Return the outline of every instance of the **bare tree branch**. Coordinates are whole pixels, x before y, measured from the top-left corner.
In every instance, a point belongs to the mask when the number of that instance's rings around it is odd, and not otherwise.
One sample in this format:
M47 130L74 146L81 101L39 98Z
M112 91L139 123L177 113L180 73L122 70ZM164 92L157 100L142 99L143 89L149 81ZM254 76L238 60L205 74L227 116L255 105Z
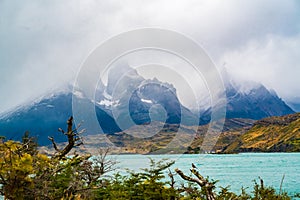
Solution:
M49 137L48 135L48 139L52 142L54 148L57 152L61 152L60 151L57 146L57 144L55 142L53 137Z
M179 175L180 175L181 178L188 181L196 183L200 186L203 187L204 185L204 184L201 180L187 176L180 170L179 169L175 169L175 172Z
M78 136L84 132L84 130L82 130L79 132L77 132L77 131L80 126L80 123L73 131L73 117L71 116L67 121L67 132L66 132L60 128L58 130L68 137L68 144L61 150L59 150L56 143L55 142L53 137L48 137L48 138L52 143L54 148L58 153L54 158L62 159L64 157L75 147L77 147L83 144L82 139Z
M174 175L171 171L170 169L167 170L169 171L168 176L169 176L171 180L170 185L170 187L174 189L175 187L175 182Z
M192 182L197 183L201 188L201 189L205 191L206 197L207 200L215 200L215 198L213 192L214 184L210 182L201 175L193 165L192 168L189 170L198 178L189 177L191 176L186 176L181 170L177 169L175 169L176 173L180 175L182 179Z

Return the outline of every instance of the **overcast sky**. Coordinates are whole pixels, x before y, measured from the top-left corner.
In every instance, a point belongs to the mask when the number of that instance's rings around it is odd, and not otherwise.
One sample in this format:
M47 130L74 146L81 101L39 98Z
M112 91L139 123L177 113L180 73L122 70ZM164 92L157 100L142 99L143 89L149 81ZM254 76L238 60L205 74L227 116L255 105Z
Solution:
M104 41L116 34L138 28L149 27L158 27L177 31L194 39L205 49L217 66L225 66L228 72L237 79L258 81L275 90L282 99L291 100L300 99L300 1L294 0L229 0L225 1L209 0L204 1L198 0L158 0L146 1L136 0L126 1L122 0L98 1L89 0L73 1L24 1L0 0L0 109L0 113L31 99L39 96L51 89L73 80L81 65L91 51Z

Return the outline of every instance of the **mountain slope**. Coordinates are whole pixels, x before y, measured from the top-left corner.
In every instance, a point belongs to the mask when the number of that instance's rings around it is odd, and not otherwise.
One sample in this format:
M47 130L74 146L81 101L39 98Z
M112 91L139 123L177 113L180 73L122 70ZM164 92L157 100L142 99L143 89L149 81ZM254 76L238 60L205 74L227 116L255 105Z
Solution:
M226 89L227 101L228 101L227 106L227 118L234 118L238 117L240 118L261 119L266 117L275 116L280 116L288 114L295 113L283 100L279 98L275 92L270 91L266 89L263 85L260 84L246 93L240 92L232 86L230 86Z
M255 85L246 91L241 91L238 87L234 86L230 83L226 83L226 93L227 101L226 114L226 118L230 119L235 118L239 118L259 120L260 119L273 116L281 116L294 113L294 111L280 98L278 96L274 91L270 91L261 84L252 84ZM205 124L210 121L211 109L206 110L202 112L200 120L200 124Z
M58 128L66 129L66 121L72 114L72 97L78 98L73 95L71 91L65 91L46 96L40 100L28 105L25 105L7 114L0 117L0 135L6 137L7 139L20 140L25 131L29 131L31 135L37 137L39 145L46 145L51 144L47 136L53 136L57 142L62 142L66 139L64 135L58 131ZM92 101L81 96L80 99L84 104L93 104L90 106L95 106L96 114L100 125L103 131L104 132L109 134L121 131L108 111L98 105L94 105ZM86 131L90 134L95 134L90 130L95 130L95 128L85 126ZM83 122L83 126L89 124Z
M65 140L65 136L58 132L58 128L62 128L64 129L66 125L66 121L72 112L72 103L71 105L72 93L60 93L44 98L41 100L29 105L24 105L24 106L5 116L0 119L0 135L5 136L7 139L20 140L25 131L30 131L31 135L37 137L40 144L43 145L47 144L48 142L47 136L53 136L59 142Z
M296 113L280 117L272 117L263 119L255 122L252 128L233 142L226 148L225 152L288 152L300 152L300 113Z
M155 78L153 79L145 79L138 74L136 70L131 68L127 65L122 66L116 66L111 69L108 75L107 87L102 91L102 95L97 95L96 101L101 105L105 105L105 108L112 111L116 120L120 126L122 130L128 129L132 126L150 123L152 121L158 121L165 122L168 124L198 125L198 116L182 105L177 96L177 92L173 85L168 83L164 83Z

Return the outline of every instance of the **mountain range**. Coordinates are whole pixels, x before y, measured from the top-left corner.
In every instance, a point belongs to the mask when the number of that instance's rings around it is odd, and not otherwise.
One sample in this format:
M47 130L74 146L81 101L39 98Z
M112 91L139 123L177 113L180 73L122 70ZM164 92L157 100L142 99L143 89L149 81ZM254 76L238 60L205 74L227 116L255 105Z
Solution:
M59 89L55 92L42 97L28 104L22 105L14 109L9 112L0 114L0 135L4 136L8 139L20 140L24 132L28 130L32 135L37 137L40 145L47 145L50 143L46 137L52 136L59 142L65 141L65 136L56 130L59 128L64 128L66 120L72 114L72 101L76 98L77 102L94 106L97 118L103 133L110 135L123 131L137 125L147 125L154 121L163 122L163 128L168 127L168 124L173 124L172 128L178 128L180 124L186 126L206 125L210 120L211 108L203 108L199 117L199 113L182 105L177 96L176 90L172 84L162 82L156 79L146 79L139 75L137 71L126 66L122 68L123 70L116 69L109 72L106 86L100 81L96 91L95 99L90 99L85 96L84 92L72 88L64 89ZM280 116L293 113L295 112L273 91L269 90L261 84L256 84L246 91L241 91L238 85L227 82L226 87L227 104L226 119L232 119L239 118L257 120L267 117L274 116ZM89 122L83 122L83 127L87 129L87 134L96 134L95 129L87 126Z

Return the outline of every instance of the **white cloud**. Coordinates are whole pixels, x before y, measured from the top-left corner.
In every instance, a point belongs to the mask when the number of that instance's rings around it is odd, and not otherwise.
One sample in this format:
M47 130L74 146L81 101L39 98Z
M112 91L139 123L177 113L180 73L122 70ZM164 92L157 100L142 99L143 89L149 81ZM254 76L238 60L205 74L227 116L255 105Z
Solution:
M283 1L277 0L250 0L246 1L234 0L223 1L211 0L201 1L197 0L183 1L179 0L127 1L120 0L104 1L87 0L83 1L38 1L22 2L21 1L0 1L0 91L1 95L0 106L0 112L10 108L30 99L63 82L71 80L77 72L81 64L90 52L100 43L116 34L133 29L150 26L171 29L182 33L193 38L199 43L203 45L216 63L226 62L234 69L246 78L252 77L256 80L263 80L268 86L279 90L278 92L284 96L289 96L294 94L300 81L294 78L299 70L297 54L298 50L300 26L299 22L300 10L300 1L292 0ZM265 76L256 73L263 67L269 66L263 69L269 71L269 77L266 82ZM276 48L280 49L281 55L276 55ZM251 58L258 56L255 62ZM274 55L278 59L275 63Z
M251 41L245 46L235 50L225 52L221 61L225 63L229 73L233 75L235 79L242 80L248 80L260 82L270 88L274 89L281 97L291 99L300 95L299 81L300 69L300 35L293 37L286 38L277 36L269 35L265 41Z

